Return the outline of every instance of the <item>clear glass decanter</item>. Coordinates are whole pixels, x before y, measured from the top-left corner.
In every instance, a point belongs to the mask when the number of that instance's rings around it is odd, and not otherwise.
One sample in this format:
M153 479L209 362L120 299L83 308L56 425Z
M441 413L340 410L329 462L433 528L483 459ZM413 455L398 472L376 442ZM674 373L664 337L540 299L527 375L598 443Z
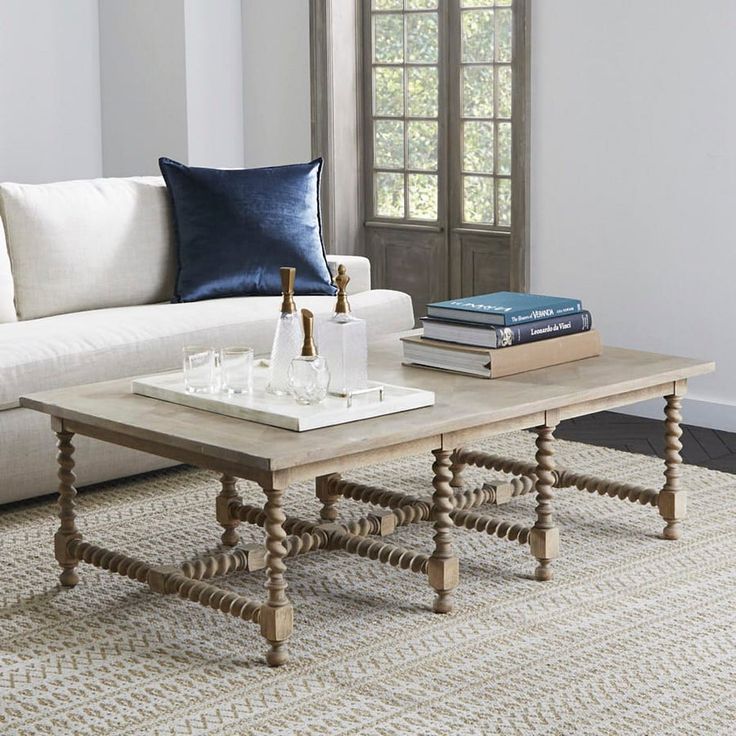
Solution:
M270 358L269 371L269 379L266 390L270 393L281 396L290 394L289 383L289 370L292 360L300 354L303 340L302 326L293 297L295 277L295 268L282 267L280 270L282 286L282 299L281 313L277 322Z
M327 362L324 357L318 355L313 337L314 329L314 321L312 311L302 308L302 316L304 340L300 355L292 360L289 370L289 383L291 392L298 403L308 405L317 404L324 400L327 394L330 376Z
M343 396L353 391L367 388L368 383L367 368L368 359L367 342L367 326L365 320L352 316L346 293L346 287L351 278L347 275L345 265L339 264L338 273L334 280L338 288L337 300L334 313L330 319L319 324L319 336L320 354L327 360L331 376L329 388L330 393Z

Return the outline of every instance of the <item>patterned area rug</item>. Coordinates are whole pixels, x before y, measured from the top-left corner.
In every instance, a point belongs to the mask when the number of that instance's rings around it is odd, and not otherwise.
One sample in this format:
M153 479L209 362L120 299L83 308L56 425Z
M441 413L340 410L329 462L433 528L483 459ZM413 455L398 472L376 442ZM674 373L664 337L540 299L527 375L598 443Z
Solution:
M264 665L265 646L257 627L174 597L161 598L134 582L83 564L80 586L60 591L50 542L55 526L53 500L45 499L0 510L0 734L69 734L218 734L471 735L488 734L731 734L736 717L736 527L733 511L736 476L684 465L682 480L691 493L684 539L670 543L657 538L663 524L655 510L574 490L559 491L555 503L563 542L554 582L542 584L531 580L534 563L525 547L463 530L453 532L462 567L455 614L441 617L430 612L433 594L424 577L338 552L319 552L288 561L289 594L297 610L289 665L273 671ZM221 531L214 520L217 477L200 470L174 469L80 493L80 527L90 540L154 561L172 562L214 547ZM569 467L658 487L663 467L658 459L559 441L557 460ZM430 489L431 457L422 456L350 473L346 477L416 493ZM484 448L530 460L534 454L533 435L517 432L488 442ZM310 483L288 490L287 512L315 516L318 508ZM262 597L263 571L231 576L226 584L248 595ZM432 528L425 524L399 531L396 541L430 551ZM534 500L527 496L499 508L499 515L531 523ZM239 484L248 500L260 502L261 494L252 484ZM342 501L343 515L363 515L365 507ZM259 529L245 528L245 541L260 541ZM474 484L490 476L468 470L465 477Z

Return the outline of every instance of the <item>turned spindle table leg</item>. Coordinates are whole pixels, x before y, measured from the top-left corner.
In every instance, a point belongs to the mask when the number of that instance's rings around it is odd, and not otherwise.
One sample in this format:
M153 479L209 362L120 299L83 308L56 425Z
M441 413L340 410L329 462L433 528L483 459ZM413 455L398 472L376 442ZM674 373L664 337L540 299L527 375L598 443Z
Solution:
M530 533L529 541L531 553L539 563L535 571L535 578L540 581L552 580L553 575L551 561L559 556L559 531L554 522L552 505L553 487L555 481L553 451L553 438L554 426L545 426L536 427L536 480L535 487L537 503L536 510L537 519Z
M284 543L286 536L283 526L286 517L282 506L283 489L263 488L267 498L264 508L267 517L265 525L266 539L266 549L265 562L267 573L267 598L260 612L261 633L269 642L270 648L266 655L266 661L271 666L280 666L288 660L287 641L293 630L293 609L286 595L287 584L284 577L286 567L284 562L287 552Z
M223 545L231 547L236 546L240 540L240 536L237 530L241 522L238 518L233 517L230 511L230 504L234 501L240 501L241 499L237 491L237 479L227 474L223 474L220 479L221 485L221 491L216 500L216 517L218 522L224 529L221 539Z
M320 518L327 523L332 523L336 522L338 515L338 502L341 497L340 493L335 491L330 488L330 480L340 480L340 475L336 473L320 476L316 478L316 497L322 502L322 506L320 510Z
M60 525L54 537L55 556L62 569L60 576L60 581L63 586L74 587L79 581L79 576L76 570L79 560L68 552L68 543L74 539L81 539L81 534L75 524L75 499L77 492L74 485L76 478L74 471L75 464L73 454L75 449L72 443L73 433L64 431L60 422L56 433L58 450L57 457L58 469L57 473L59 481L58 489L59 497L58 501Z
M682 404L682 396L673 394L665 397L666 402L665 411L665 483L658 497L658 508L661 516L666 522L663 532L663 538L669 540L678 540L682 535L681 522L685 515L686 509L686 492L680 488L680 479L682 458L680 454L682 447L680 439L682 432L680 424L682 420L681 410Z
M457 586L459 577L459 559L453 555L451 530L455 526L450 516L454 506L454 493L450 483L452 476L450 469L450 450L439 449L433 451L435 458L433 469L434 474L431 518L434 523L435 532L434 537L435 549L428 561L428 576L430 585L437 593L433 606L435 613L450 613L453 609L452 591Z
M466 467L467 467L465 463L459 462L457 460L457 454L458 450L457 449L453 451L450 457L451 464L449 469L452 476L450 482L450 486L454 488L463 488L463 483L462 474Z

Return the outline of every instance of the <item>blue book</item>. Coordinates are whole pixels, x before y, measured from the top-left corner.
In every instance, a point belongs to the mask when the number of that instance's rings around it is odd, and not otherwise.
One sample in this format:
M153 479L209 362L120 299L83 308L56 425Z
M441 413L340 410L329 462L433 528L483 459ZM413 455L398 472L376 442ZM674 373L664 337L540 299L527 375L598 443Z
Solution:
M509 326L561 316L576 314L583 310L581 300L567 298L512 292L497 292L493 293L433 303L427 306L428 317L453 320L462 322L504 326Z

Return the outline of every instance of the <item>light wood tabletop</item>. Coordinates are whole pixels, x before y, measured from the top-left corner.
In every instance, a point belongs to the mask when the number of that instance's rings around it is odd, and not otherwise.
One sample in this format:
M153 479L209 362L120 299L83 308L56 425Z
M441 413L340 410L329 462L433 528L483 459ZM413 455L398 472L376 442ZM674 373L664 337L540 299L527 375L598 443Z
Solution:
M141 442L152 442L220 461L227 461L266 471L289 471L290 479L315 476L314 464L329 460L335 468L335 458L353 456L413 441L430 449L440 446L458 446L460 440L545 423L545 413L556 412L557 421L669 393L673 383L713 371L714 363L618 348L605 347L601 356L499 379L490 380L401 365L402 347L396 335L370 344L370 379L435 391L435 406L333 427L297 433L132 394L130 378L42 392L21 398L22 405L80 425L90 428L132 438L131 446L139 447Z

